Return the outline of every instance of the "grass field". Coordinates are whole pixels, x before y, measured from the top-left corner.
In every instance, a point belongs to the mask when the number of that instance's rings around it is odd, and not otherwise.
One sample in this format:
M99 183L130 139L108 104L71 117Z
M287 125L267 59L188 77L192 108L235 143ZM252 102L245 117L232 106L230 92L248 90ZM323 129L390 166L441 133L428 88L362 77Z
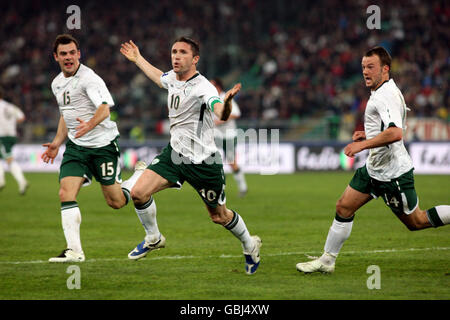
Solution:
M358 212L351 236L344 246L338 259L335 273L331 275L315 274L305 275L296 271L295 264L308 259L304 254L317 255L321 253L327 233L333 219L335 202L351 178L351 173L332 173L326 172L271 176L247 175L250 192L244 199L238 198L234 180L227 175L227 206L241 213L251 233L259 235L263 240L260 269L251 277L244 273L244 262L239 241L222 227L212 223L198 195L186 184L181 191L167 190L155 195L160 230L167 238L166 248L152 253L143 260L129 261L126 254L144 238L144 231L131 205L116 211L107 207L97 183L81 190L78 200L82 214L81 236L86 261L80 264L81 288L69 290L67 286L69 264L50 264L46 261L66 247L61 225L57 174L26 174L32 185L25 197L18 196L15 180L7 173L7 187L0 192L0 299L59 299L240 300L369 299L431 299L448 300L450 296L450 227L409 232L380 200L373 201ZM419 195L421 208L425 209L440 204L449 204L450 176L420 176L416 177L416 189ZM380 267L381 289L368 290L367 281L371 274L366 271L371 264Z

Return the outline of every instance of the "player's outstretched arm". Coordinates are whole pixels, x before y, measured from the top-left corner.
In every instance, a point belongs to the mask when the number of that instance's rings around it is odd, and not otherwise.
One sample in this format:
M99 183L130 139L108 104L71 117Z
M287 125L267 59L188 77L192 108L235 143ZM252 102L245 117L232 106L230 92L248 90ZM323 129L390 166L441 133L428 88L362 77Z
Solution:
M223 121L225 121L229 119L232 109L232 100L236 94L240 91L241 87L242 87L240 83L238 83L233 86L233 88L228 91L227 92L225 96L224 103L222 104L217 102L214 106L214 112L219 119Z
M149 63L140 53L139 49L131 39L130 41L121 44L120 52L129 60L137 65L146 75L149 78L154 82L160 87L163 88L161 83L160 78L163 72Z
M41 157L42 158L44 162L48 163L50 161L52 164L58 153L60 145L64 142L67 136L67 128L63 117L61 115L59 122L57 131L56 135L54 139L51 143L44 143L43 146L47 148L44 152Z

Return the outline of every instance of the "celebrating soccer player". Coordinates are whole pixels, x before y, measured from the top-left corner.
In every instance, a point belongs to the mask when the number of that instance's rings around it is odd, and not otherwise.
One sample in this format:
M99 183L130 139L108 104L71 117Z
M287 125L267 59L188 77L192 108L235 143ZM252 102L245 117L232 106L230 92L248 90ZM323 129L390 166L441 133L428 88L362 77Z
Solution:
M418 199L414 185L413 166L412 161L403 143L403 132L405 128L407 107L401 92L389 75L391 64L391 58L388 52L382 47L375 47L367 52L362 59L362 71L366 87L371 88L371 95L365 111L364 131L356 131L353 135L353 142L347 145L344 150L345 154L350 157L364 150L369 148L369 155L364 166L356 170L355 174L336 205L336 214L325 243L323 255L317 259L307 262L297 264L297 270L307 273L317 272L332 273L335 268L335 261L345 241L350 235L352 228L355 212L373 198L381 197L386 204L406 226L410 230L419 230L431 227L438 227L450 223L450 205L435 206L425 211L420 209Z
M60 169L60 186L59 195L61 203L62 226L68 247L58 256L50 258L49 262L81 262L86 259L81 245L80 235L81 213L76 199L81 187L91 184L92 176L101 184L102 191L108 205L115 209L123 207L128 201L129 194L121 189L120 150L117 142L119 134L116 123L110 120L110 107L114 106L114 102L103 80L90 68L80 63L80 51L78 41L72 36L68 34L58 35L54 43L53 54L62 71L53 81L51 87L57 101L61 114L56 135L53 141L42 146L48 147L42 155L43 162L53 162L58 153L61 144L68 138Z
M122 44L120 51L128 59L133 62L155 83L160 87L168 90L168 106L171 138L169 143L140 176L131 192L137 214L146 232L145 239L127 256L131 259L140 259L152 250L165 247L165 239L158 229L156 217L156 206L152 194L170 187L180 188L185 180L194 187L204 202L213 222L224 226L241 241L246 262L245 267L248 274L255 273L260 261L259 253L262 240L257 236L251 236L241 216L236 212L227 208L225 204L225 181L222 162L214 141L214 129L213 112L220 120L227 120L232 110L231 99L239 92L241 85L237 84L226 93L224 100L220 98L216 89L208 80L197 71L197 64L200 58L198 42L183 36L174 42L171 50L172 70L165 74L142 57L137 46L131 41Z

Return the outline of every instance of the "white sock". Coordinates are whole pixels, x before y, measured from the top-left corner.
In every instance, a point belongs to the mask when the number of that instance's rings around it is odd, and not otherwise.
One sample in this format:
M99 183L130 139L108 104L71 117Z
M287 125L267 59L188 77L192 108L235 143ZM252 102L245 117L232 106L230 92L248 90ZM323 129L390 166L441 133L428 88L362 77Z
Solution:
M125 181L122 182L121 187L124 194L127 200L127 204L131 199L131 197L130 193L132 189L138 180L141 175L143 174L144 170L136 170L130 178Z
M9 165L11 173L17 182L20 187L23 187L26 183L26 181L22 171L20 167L16 161L12 161Z
M77 203L78 202L73 201L69 202L63 202L61 205L61 209L62 225L67 244L67 248L69 248L78 253L83 253L80 237L81 213Z
M247 186L244 174L241 168L237 171L233 172L233 174L235 181L236 181L240 192L244 192L247 191Z
M5 174L3 166L3 164L4 163L0 162L0 187L3 187L5 184Z
M156 243L160 238L161 233L158 228L156 217L157 210L155 202L152 196L149 201L142 205L137 207L135 205L135 210L145 230L146 234L145 240L150 243Z
M343 219L336 215L336 217L333 221L332 226L330 227L328 235L325 243L324 250L324 254L322 255L321 260L323 263L330 264L334 263L344 243L349 237L351 233L353 222L353 218L354 216L349 219Z
M448 205L439 205L427 210L427 215L429 220L433 227L438 227L443 225L450 224L450 206Z
M223 226L227 229L242 242L242 246L245 252L250 252L254 249L254 244L249 232L244 221L240 215L236 212L232 210L233 212L233 218L227 225Z

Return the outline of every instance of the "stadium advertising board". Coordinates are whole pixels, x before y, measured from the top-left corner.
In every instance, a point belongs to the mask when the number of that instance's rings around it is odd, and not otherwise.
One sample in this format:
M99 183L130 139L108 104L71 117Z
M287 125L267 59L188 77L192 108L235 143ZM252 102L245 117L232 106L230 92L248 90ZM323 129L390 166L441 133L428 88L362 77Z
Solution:
M251 144L238 144L236 148L237 154L237 160L243 170L248 173L263 174L287 174L299 171L350 171L363 166L369 151L364 151L358 154L353 158L348 158L343 152L344 144L323 144L305 145L289 143L269 144ZM411 142L407 146L414 164L416 174L450 174L450 142ZM66 146L62 145L53 164L47 164L42 161L41 156L45 149L39 144L16 144L13 149L13 156L25 172L58 172ZM144 160L149 164L158 153L163 149L163 144L146 146L122 146L121 157L122 168L132 169L137 160ZM222 153L224 161L224 171L227 173L231 172L226 160ZM6 161L1 164L7 169Z
M421 143L411 143L409 147L409 151L414 164L415 169L415 173L426 174L450 174L450 143Z

